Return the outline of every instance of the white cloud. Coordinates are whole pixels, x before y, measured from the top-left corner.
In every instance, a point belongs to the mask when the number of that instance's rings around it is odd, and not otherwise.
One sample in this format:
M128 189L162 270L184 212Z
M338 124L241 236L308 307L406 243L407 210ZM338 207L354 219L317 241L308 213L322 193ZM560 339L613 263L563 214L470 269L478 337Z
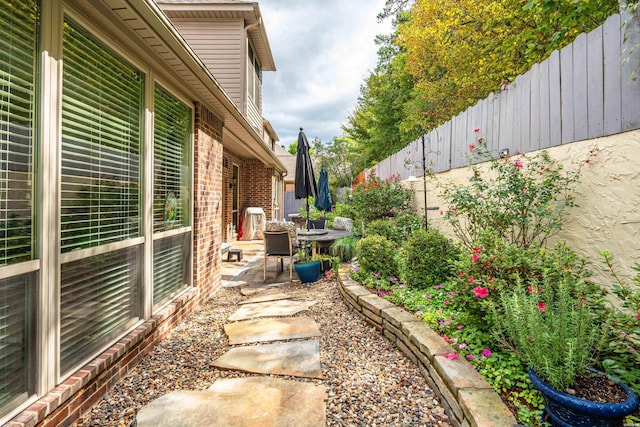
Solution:
M282 144L287 145L296 140L299 127L304 127L309 138L319 137L324 143L342 134L341 126L355 107L361 86L377 62L377 47L374 41L376 35L389 33L392 29L388 22L379 25L376 17L383 7L386 0L260 0L260 5L271 47L276 63L277 71L263 73L263 114L271 123L278 134Z

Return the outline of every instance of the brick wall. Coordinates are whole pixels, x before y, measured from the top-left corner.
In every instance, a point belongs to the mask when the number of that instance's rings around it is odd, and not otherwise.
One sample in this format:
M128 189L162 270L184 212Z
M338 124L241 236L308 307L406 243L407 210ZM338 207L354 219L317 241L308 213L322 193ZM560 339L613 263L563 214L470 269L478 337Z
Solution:
M232 192L229 186L232 177L234 164L240 166L238 184L239 191L239 214L241 221L243 218L244 210L248 207L259 207L263 208L267 220L271 220L273 213L273 198L272 191L274 171L272 167L267 167L260 161L256 159L245 159L228 150L224 149L224 155L222 179L223 183L223 208L222 219L224 237L224 241L231 241L230 236L226 236L226 225L232 223Z
M242 178L244 189L242 203L242 207L259 207L263 208L267 220L271 220L273 212L273 175L274 171L272 167L265 166L261 161L254 159L245 159L243 163Z
M194 178L194 283L208 295L220 286L220 277L221 261L220 250L223 239L223 226L221 221L223 206L223 178L221 173L223 166L222 130L223 124L214 114L196 103L195 124Z
M206 300L221 286L221 259L222 225L220 220L222 212L222 167L223 151L221 142L222 122L209 111L196 103L195 110L194 179L193 274L194 287L190 287L160 311L144 322L93 360L73 374L61 384L40 398L6 424L10 427L36 427L71 426L137 364L178 324L188 316L194 308Z

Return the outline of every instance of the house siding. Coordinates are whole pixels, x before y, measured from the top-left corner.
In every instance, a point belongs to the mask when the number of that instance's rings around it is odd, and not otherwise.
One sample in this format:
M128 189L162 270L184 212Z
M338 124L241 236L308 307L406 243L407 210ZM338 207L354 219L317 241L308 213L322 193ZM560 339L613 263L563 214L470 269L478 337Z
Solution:
M236 20L197 21L189 20L173 19L172 22L190 46L221 85L242 113L246 113L243 101L243 85L245 84L244 71L245 54L242 48L244 41L244 30L242 21Z

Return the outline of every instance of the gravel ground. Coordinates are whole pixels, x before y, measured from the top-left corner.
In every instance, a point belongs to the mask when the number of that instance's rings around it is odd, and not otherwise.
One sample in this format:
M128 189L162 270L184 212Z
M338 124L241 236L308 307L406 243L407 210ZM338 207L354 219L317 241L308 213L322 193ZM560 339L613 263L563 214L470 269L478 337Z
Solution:
M280 288L296 299L305 300L317 300L318 304L299 314L313 317L321 329L320 348L323 380L313 380L287 377L292 380L318 382L327 386L328 398L326 412L328 426L450 426L448 419L434 394L415 366L384 337L343 303L335 283L323 280L310 285L294 282ZM142 406L168 392L179 389L194 390L206 389L219 378L230 378L257 375L233 371L226 371L210 366L210 362L225 353L229 347L223 328L226 318L238 309L237 303L243 298L237 288L226 288L215 294L211 300L197 309L180 325L87 413L77 425L90 426L134 426L135 415Z

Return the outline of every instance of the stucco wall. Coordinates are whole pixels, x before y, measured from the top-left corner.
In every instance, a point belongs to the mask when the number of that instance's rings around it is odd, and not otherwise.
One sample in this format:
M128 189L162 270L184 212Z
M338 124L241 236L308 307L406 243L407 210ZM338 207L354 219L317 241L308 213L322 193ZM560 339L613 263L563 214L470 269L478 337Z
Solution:
M605 251L612 252L617 260L622 274L627 278L634 277L635 273L630 267L640 260L640 131L636 130L612 136L577 142L547 149L552 159L564 165L567 170L575 171L580 170L580 180L574 191L578 207L571 209L566 223L561 231L553 240L565 240L579 254L592 263L590 267L596 274L595 280L607 286L611 281L606 273L601 272L603 264L598 252ZM458 168L427 178L427 206L438 209L428 211L429 224L437 227L451 237L455 237L439 212L447 210L447 206L439 196L438 183L454 182L459 184L468 182L471 172L466 168ZM416 208L421 211L424 205L421 181L413 184Z

